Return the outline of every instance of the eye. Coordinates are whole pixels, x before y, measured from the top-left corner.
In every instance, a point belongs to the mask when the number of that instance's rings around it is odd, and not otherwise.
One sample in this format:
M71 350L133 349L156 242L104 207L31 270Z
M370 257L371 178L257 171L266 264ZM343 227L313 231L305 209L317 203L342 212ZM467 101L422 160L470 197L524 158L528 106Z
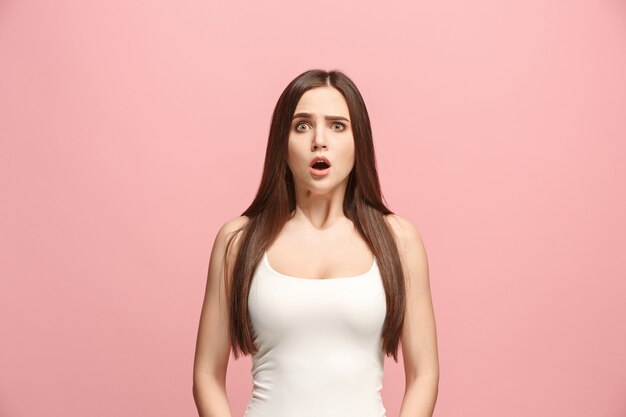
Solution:
M295 130L301 132L302 132L306 129L300 129L301 126L306 126L307 124L303 122L298 122L295 126Z
M340 131L344 130L346 126L345 125L345 124L340 122L337 122L333 123L333 126L339 126L339 129L335 129L335 130L339 130Z

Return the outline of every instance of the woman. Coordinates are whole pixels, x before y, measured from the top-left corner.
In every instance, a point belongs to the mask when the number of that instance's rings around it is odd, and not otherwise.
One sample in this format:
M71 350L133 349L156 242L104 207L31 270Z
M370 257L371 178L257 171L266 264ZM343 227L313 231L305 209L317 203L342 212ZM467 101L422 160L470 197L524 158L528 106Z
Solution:
M232 416L224 385L230 352L253 355L253 391L244 416L250 417L384 417L386 413L381 396L384 355L396 357L401 342L407 384L399 417L431 417L437 397L439 371L435 323L430 291L426 253L417 229L408 221L392 213L382 202L369 118L364 101L354 83L340 71L309 70L301 74L285 88L274 110L260 187L252 204L238 217L226 222L217 233L210 258L205 296L200 319L194 365L193 394L200 417L225 417Z

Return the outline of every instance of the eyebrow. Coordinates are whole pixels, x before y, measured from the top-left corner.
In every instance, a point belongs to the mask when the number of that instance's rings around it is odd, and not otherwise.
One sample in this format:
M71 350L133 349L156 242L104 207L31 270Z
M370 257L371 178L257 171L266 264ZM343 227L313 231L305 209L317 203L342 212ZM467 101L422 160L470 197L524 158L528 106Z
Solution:
M327 120L344 120L348 122L350 122L351 121L342 116L325 116L326 121ZM292 119L292 120L298 117L308 117L308 118L312 117L312 113L301 112L296 114L295 114Z

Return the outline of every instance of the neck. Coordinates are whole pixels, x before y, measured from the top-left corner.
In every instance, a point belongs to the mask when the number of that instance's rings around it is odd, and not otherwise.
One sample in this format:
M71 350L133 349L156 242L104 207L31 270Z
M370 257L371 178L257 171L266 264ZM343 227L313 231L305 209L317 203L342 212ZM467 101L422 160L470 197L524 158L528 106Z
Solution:
M306 222L318 229L325 229L346 218L343 211L343 206L346 187L346 182L343 183L326 193L317 193L313 190L308 189L300 190L296 189L296 206L291 219L296 222Z

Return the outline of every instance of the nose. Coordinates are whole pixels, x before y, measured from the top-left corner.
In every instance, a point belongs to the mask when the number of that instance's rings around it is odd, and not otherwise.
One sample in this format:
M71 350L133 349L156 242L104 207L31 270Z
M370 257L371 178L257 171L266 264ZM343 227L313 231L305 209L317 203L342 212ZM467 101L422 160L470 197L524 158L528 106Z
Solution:
M312 149L315 150L319 148L325 148L327 147L324 129L325 128L323 124L318 124L315 131L312 144Z

